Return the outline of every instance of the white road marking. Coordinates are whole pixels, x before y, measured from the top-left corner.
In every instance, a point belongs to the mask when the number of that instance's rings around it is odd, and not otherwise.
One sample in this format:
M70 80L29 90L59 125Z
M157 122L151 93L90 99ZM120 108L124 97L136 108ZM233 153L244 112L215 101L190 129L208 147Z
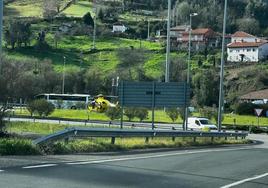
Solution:
M5 170L0 170L0 172L3 172Z
M231 184L226 185L221 187L222 188L228 188L242 184L250 181L262 178L266 176L268 176L268 173L263 173L265 174L258 175L251 178L244 179L233 183Z
M57 166L57 164L45 164L43 165L39 165L31 166L21 167L24 169L28 169L37 168L41 168L48 167Z
M230 151L242 150L251 149L249 148L236 148L234 149L215 149L207 150L191 151L187 151L183 153L182 152L174 153L162 154L146 156L131 157L121 158L112 159L96 160L90 161L70 162L65 164L72 165L76 165L93 164L109 162L123 161L132 160L147 159L152 158L156 158L172 156L183 155L191 154L206 153L213 152Z

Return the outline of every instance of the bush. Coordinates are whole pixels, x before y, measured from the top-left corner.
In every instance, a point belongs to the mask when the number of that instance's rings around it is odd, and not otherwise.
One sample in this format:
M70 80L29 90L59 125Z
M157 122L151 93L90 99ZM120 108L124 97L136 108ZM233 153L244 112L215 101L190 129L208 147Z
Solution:
M117 107L113 108L108 108L106 112L105 111L106 116L110 118L110 120L112 120L119 119L121 116L121 108Z
M40 154L40 152L37 148L33 146L30 140L20 139L0 139L0 155L33 155Z
M4 104L3 106L0 106L0 131L2 134L5 130L5 123L4 118L6 114L7 108ZM1 138L1 134L0 136Z
M240 115L256 115L254 109L263 109L263 111L261 115L262 116L266 116L266 113L265 113L268 109L268 105L266 104L256 104L244 102L245 103L239 103L235 105L235 112Z
M148 115L148 110L145 108L137 108L135 111L135 117L139 118L140 122L141 122L145 119L147 119Z
M176 120L177 120L179 116L179 112L177 108L168 108L166 111L166 113L170 118L174 123Z
M235 107L235 112L240 115L253 115L254 113L254 108L256 108L256 105L252 103L248 103L244 102L245 103L238 103Z
M126 108L124 111L124 115L128 117L129 121L131 121L135 116L136 108Z
M210 119L215 118L213 119L217 120L217 109L212 107L203 107L205 108L201 108L200 107L199 112L201 115L202 116L207 118Z
M36 112L37 112L39 116L47 116L51 114L55 109L55 107L52 103L45 101L47 100L42 99L38 99L33 101L28 104L27 109L31 114L31 115Z

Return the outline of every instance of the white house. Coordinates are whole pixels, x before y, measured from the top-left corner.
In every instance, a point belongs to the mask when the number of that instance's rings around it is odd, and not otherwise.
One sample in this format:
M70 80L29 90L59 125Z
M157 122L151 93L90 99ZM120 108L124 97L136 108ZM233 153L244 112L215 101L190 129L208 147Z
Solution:
M114 33L119 32L124 33L127 29L127 27L122 24L115 24L114 23L112 32Z
M232 37L231 43L227 45L227 52L228 56L227 61L232 62L257 62L263 59L267 59L268 57L268 42L265 40L260 39L252 35L240 31L235 33Z

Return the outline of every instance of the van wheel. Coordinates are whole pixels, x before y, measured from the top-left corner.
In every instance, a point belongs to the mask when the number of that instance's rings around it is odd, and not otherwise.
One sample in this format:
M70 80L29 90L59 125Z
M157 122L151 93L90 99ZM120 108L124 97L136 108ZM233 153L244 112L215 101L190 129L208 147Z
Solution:
M77 109L76 106L72 106L71 109L76 110Z

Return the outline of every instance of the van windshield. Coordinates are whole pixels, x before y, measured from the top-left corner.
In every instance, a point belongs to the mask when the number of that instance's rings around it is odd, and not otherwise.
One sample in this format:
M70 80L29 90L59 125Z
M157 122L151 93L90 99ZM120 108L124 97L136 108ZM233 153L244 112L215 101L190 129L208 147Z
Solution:
M200 120L201 124L206 125L210 124L212 123L208 120Z

